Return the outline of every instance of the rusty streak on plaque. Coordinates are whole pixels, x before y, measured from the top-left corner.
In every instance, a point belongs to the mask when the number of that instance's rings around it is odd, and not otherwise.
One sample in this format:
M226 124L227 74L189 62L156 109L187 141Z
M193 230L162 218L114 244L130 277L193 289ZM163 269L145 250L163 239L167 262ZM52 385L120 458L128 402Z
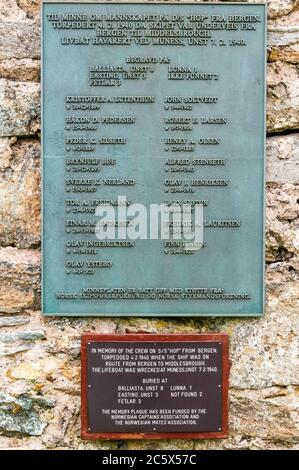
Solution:
M181 335L123 334L106 335L88 334L82 336L81 350L82 356L82 387L81 434L83 439L165 439L176 438L191 439L224 438L228 436L228 377L229 371L228 348L228 336L224 334L185 334Z

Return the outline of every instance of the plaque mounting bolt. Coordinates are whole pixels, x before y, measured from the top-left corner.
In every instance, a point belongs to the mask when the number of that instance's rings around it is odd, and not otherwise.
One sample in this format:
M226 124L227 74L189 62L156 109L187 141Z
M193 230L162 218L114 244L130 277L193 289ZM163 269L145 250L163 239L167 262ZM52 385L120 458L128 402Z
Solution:
M220 427L219 426L218 431L221 431L223 429Z
M91 385L89 383L88 388L91 388Z
M219 384L218 387L221 388L221 384Z

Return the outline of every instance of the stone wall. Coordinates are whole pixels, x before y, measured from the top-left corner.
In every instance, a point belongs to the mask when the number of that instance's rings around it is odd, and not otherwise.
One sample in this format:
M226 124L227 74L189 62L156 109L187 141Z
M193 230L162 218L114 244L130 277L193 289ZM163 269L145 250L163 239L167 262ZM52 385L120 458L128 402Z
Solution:
M39 0L0 0L0 357L0 448L33 449L299 449L299 392L298 335L299 287L298 282L299 260L298 204L299 198L299 68L299 0L268 0L268 76L267 149L266 274L267 304L265 317L258 319L139 319L135 318L91 319L44 319L40 313L40 125ZM83 442L80 438L80 335L85 332L111 333L140 332L158 333L227 332L230 337L230 352L232 363L230 379L230 437L226 440L191 441L110 441Z

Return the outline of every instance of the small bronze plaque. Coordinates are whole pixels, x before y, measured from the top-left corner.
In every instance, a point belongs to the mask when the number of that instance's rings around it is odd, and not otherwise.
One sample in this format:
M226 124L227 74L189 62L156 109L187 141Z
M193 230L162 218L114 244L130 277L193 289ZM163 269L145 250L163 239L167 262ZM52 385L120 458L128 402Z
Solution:
M144 334L130 335L99 335L91 334L82 336L82 437L88 439L157 438L208 438L227 437L227 404L229 363L228 362L228 337L222 334L210 335L150 335Z

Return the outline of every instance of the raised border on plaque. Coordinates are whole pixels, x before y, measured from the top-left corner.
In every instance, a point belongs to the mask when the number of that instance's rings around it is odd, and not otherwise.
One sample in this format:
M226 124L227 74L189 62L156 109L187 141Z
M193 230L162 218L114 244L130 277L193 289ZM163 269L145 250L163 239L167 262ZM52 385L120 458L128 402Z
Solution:
M190 5L215 6L238 5L241 7L244 5L256 5L263 6L265 11L264 26L264 42L263 46L264 56L264 70L263 74L264 94L263 107L264 111L263 128L263 153L264 157L262 198L263 202L263 216L262 239L264 242L265 236L265 176L266 136L266 85L265 80L266 74L267 60L267 3L262 1L251 3L224 1L226 2L200 1L192 0L180 2L171 0L166 3L162 1L122 0L109 1L105 0L41 0L41 16L43 19L43 6L49 4L63 5L61 4L78 5L93 5L97 4L118 5L137 5L141 4L152 5L172 5L179 6ZM164 317L204 317L241 317L246 318L263 316L265 311L265 271L263 268L261 286L262 298L260 308L252 312L241 313L229 312L231 313L224 312L219 309L213 312L201 312L195 313L174 311L170 313L158 312L144 312L141 308L139 313L131 312L129 316L136 317L151 317L155 316ZM62 312L48 312L45 306L44 294L46 290L45 279L45 267L43 261L41 270L42 298L42 313L46 316L72 316L91 317L118 316L120 312L103 312L100 307L97 312L89 311L88 306L84 312L70 312L66 310ZM41 236L42 258L44 258L44 243L43 239L44 235L45 216L43 208L44 190L42 189L41 199L42 203L42 213L41 217L42 221ZM44 107L43 102L43 66L41 72L41 126L43 130L43 112ZM41 31L41 62L43 65L43 45L44 37L42 20ZM262 252L262 258L263 264L265 259L265 243L263 242ZM43 156L44 140L42 131L41 136L41 147ZM42 183L44 179L43 158L42 160Z

